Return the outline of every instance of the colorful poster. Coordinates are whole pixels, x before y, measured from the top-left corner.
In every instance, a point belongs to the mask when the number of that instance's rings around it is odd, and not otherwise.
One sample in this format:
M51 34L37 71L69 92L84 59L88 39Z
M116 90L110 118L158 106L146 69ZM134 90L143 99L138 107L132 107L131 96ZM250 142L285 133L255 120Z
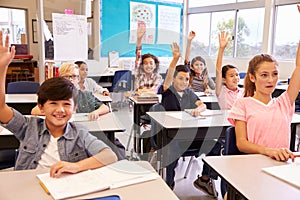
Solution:
M155 31L156 19L156 9L154 4L139 3L135 2L130 2L130 34L129 43L136 43L136 32L138 27L142 25L146 25L146 32L142 40L143 45L144 44L154 44L155 40L155 36L156 30Z

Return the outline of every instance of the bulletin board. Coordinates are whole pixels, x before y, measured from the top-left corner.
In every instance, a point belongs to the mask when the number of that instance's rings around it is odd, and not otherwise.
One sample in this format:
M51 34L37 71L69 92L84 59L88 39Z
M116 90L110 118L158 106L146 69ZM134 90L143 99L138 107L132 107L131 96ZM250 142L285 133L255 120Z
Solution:
M171 57L172 54L170 46L171 42L165 40L168 38L162 38L162 29L158 27L165 26L159 21L162 21L161 12L167 10L176 10L176 17L169 17L169 19L179 19L179 24L176 33L180 39L178 42L181 43L183 5L182 3L172 3L161 0L136 0L132 1L128 0L101 0L100 12L101 16L100 17L101 26L100 30L101 46L101 57L108 57L108 52L115 51L119 52L119 57L135 57L135 52L136 44L132 42L132 33L130 33L130 24L132 16L131 15L132 8L129 6L135 5L139 3L147 5L155 10L154 14L153 19L155 19L155 29L151 28L154 33L154 39L151 44L147 44L143 43L143 53L151 53L159 57ZM168 35L168 33L164 33L163 35ZM147 32L151 30L147 28ZM176 31L172 31L173 33Z

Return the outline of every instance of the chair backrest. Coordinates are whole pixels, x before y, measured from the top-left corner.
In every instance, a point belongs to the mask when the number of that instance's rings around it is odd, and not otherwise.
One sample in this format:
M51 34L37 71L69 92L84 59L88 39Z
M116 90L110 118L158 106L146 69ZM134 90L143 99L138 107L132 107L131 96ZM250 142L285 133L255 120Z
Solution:
M130 91L131 89L131 84L132 74L131 70L119 70L115 72L112 84L112 91L110 92L126 91Z
M7 94L36 94L40 85L40 83L31 81L18 81L14 82L9 82L7 85Z
M241 79L244 79L246 75L246 72L239 72L239 75Z
M236 140L235 129L233 126L231 126L227 128L225 134L225 140L224 151L224 155L234 155L243 154L243 153L239 151L236 144Z

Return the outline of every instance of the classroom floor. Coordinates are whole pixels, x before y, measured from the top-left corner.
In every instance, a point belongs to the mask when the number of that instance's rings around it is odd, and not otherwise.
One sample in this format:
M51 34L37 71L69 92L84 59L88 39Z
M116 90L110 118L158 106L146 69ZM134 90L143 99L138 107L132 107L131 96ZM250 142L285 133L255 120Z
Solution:
M202 170L202 161L203 155L197 158L193 157L192 164L190 170L186 179L183 178L189 162L190 157L186 157L184 161L181 158L176 169L175 184L174 191L178 198L182 200L203 200L214 199L194 187L193 183L197 176ZM133 119L133 111L130 110L128 103L121 107L112 103L112 107L114 111L112 112L117 112L120 120L123 124L126 129L125 132L116 133L116 137L120 140L122 144L126 147L128 140L130 132ZM219 195L218 199L222 199L220 189L220 178L215 183ZM129 146L130 151L133 147L133 143L132 140ZM127 155L130 155L130 152L127 152Z

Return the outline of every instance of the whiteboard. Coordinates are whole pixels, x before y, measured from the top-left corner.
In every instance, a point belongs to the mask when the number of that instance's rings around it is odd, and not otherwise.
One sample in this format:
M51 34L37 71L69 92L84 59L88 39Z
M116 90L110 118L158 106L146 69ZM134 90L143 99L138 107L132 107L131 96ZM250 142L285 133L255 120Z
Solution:
M86 60L88 57L88 46L87 23L87 17L83 15L66 14L52 13L53 28L54 46L54 60L59 61L63 61Z

